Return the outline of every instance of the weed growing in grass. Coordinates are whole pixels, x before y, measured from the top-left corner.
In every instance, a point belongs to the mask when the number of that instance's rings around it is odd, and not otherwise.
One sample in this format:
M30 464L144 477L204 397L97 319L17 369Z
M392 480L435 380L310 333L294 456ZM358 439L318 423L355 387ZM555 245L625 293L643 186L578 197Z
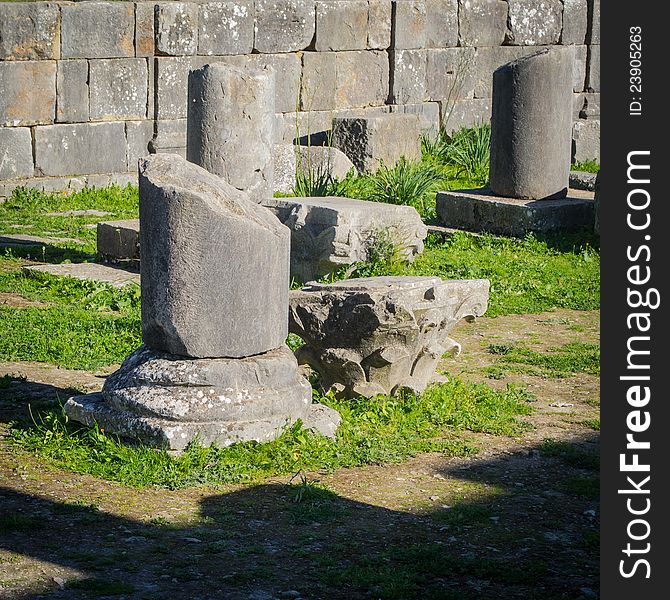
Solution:
M436 136L431 138L426 136L422 137L422 153L424 161L445 167L456 167L455 177L464 177L471 183L470 187L477 187L482 186L488 181L490 158L490 145L491 131L490 124L486 123L472 128L463 128L450 135L443 127Z
M50 411L36 415L35 422L14 423L11 438L15 447L34 452L64 468L137 487L156 485L173 488L195 485L253 481L270 476L313 470L399 462L420 452L434 451L461 456L473 454L476 449L458 438L458 432L465 429L499 435L515 435L528 427L518 417L530 414L529 393L512 387L500 392L481 384L468 384L455 379L445 384L430 387L421 395L407 393L397 397L380 397L374 400L362 399L344 401L328 396L317 399L339 411L343 419L335 441L301 429L301 422L288 427L277 440L263 444L249 442L225 448L190 446L181 456L173 457L163 451L125 445L94 428L76 427L58 412Z
M376 173L370 176L370 190L366 199L378 202L383 202L392 204L413 206L425 219L435 214L435 193L439 188L444 176L443 172L430 162L413 162L402 157L393 167L387 167L382 164Z

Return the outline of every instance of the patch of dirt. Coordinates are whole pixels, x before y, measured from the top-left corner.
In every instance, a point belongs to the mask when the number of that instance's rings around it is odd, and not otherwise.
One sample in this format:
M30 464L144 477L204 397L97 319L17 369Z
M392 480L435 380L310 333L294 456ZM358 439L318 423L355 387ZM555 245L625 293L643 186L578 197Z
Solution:
M305 483L284 476L257 485L169 490L152 488L140 490L59 469L49 462L0 443L0 596L9 599L81 599L102 596L144 599L202 598L230 600L396 598L576 600L598 596L598 517L597 472L588 462L545 451L544 439L567 443L582 458L598 454L598 431L591 428L598 417L598 377L582 374L560 379L508 372L500 379L489 379L486 369L498 359L486 349L491 344L523 344L539 351L577 341L598 343L598 312L557 311L553 313L487 318L459 326L452 336L464 346L461 356L442 365L452 375L500 388L508 384L524 386L536 396L535 413L524 418L533 428L514 438L472 433L460 435L480 450L476 457L454 458L431 452L401 463L307 474ZM54 390L98 390L105 375L59 369L34 363L0 363L0 372L25 376L0 392L0 407L10 404L15 389L39 402L53 400Z
M43 307L47 305L46 303L27 299L20 295L15 293L0 292L0 306L7 306L15 308L34 307Z

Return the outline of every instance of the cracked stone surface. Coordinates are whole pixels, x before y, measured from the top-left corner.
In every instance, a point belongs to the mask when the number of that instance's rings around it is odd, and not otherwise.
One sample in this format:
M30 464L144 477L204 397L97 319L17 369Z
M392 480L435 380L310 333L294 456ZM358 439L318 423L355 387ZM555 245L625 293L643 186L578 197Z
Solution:
M486 312L490 285L488 280L460 280L444 281L437 277L376 277L346 280L331 284L313 284L290 294L289 330L307 342L296 351L298 362L308 365L318 372L320 388L343 397L363 396L372 397L378 394L393 394L404 388L421 393L434 375L438 361L445 353L459 354L461 345L450 337L451 330L462 319L471 321Z

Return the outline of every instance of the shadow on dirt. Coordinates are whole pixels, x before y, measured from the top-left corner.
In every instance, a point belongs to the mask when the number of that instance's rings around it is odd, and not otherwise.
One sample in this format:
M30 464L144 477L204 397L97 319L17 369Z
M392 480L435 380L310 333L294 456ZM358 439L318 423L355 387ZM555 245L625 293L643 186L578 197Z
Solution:
M358 598L459 600L484 599L572 600L598 597L598 519L597 438L594 432L577 443L547 442L535 449L465 462L444 459L432 474L452 490L445 500L432 497L409 513L342 498L315 480L303 479L301 483L249 486L230 493L210 495L200 501L199 519L181 521L148 514L145 520L128 520L82 504L64 503L0 486L0 547L3 551L0 572L11 569L17 555L38 559L69 571L60 579L51 575L20 592L5 588L12 600L110 597L134 599L242 599L269 600L276 598L330 599ZM473 501L457 492L473 482L486 483L486 492Z

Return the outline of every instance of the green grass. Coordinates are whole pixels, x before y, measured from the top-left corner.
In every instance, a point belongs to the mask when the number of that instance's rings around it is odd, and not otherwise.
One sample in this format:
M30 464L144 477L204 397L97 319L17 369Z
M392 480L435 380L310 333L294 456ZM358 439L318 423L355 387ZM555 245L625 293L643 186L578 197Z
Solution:
M577 373L585 373L593 375L600 375L600 349L598 345L579 342L574 342L558 347L552 347L543 352L537 352L522 346L490 345L488 351L493 354L499 355L498 364L494 365L491 372L496 374L502 371L521 372L543 377L556 378L562 378L571 376Z
M510 387L503 391L496 391L486 385L465 383L455 379L447 383L430 387L422 395L404 394L396 398L380 397L374 400L358 399L342 401L329 397L318 397L320 401L338 410L343 418L335 440L302 430L299 423L287 429L277 440L267 443L242 443L223 449L193 445L179 457L173 457L163 451L125 445L93 428L80 427L66 421L59 411L45 411L36 416L34 422L14 423L10 439L15 446L50 460L60 467L137 487L153 485L175 488L196 485L254 481L270 476L306 471L398 462L422 452L439 452L449 455L467 456L477 451L458 437L458 433L464 430L500 435L517 435L529 427L519 418L531 413L530 395L523 390Z
M531 235L522 240L492 236L475 236L464 233L458 233L444 241L429 241L425 252L419 256L399 274L440 276L444 279L489 279L491 283L488 316L510 314L537 313L558 308L566 308L580 310L594 310L600 307L600 283L599 279L600 257L593 240L567 235L560 238L539 239Z
M92 369L120 362L141 343L140 298L139 286L131 285L119 290L109 285L47 275L27 275L20 271L0 271L0 291L17 293L28 299L44 302L45 306L12 307L0 305L0 359L48 362L65 368Z
M98 189L94 188L85 190L68 195L57 193L44 193L40 191L26 188L17 188L7 200L0 205L0 234L23 234L56 238L69 238L77 241L72 243L59 243L55 245L85 253L95 253L96 227L86 227L101 221L138 218L138 188L129 185L125 187L113 186ZM105 216L48 216L48 213L92 209L111 213Z
M578 162L571 165L571 171L579 171L593 173L598 173L600 170L600 164L595 160L590 160L588 161Z

